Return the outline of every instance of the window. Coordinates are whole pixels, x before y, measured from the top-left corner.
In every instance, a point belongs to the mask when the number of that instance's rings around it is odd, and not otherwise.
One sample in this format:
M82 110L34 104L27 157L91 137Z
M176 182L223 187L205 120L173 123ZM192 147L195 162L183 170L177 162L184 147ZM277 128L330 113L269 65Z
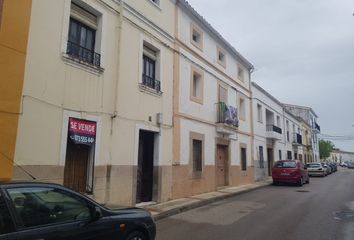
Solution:
M223 85L219 85L219 102L227 103L228 102L227 99L227 88L222 86Z
M193 171L196 172L201 172L202 170L202 142L203 141L194 139L192 140L193 156Z
M152 2L157 5L161 4L160 3L160 0L149 0Z
M161 88L160 83L161 82L156 79L157 67L158 51L150 45L144 44L143 51L143 64L142 81L142 85L143 85L150 88L160 92Z
M262 123L262 106L259 104L257 104L257 121L261 123Z
M277 126L280 127L280 116L278 116L276 117L277 121Z
M17 213L17 217L21 219L25 227L28 227L44 225L55 223L75 221L89 219L90 217L90 211L85 201L73 196L58 189L43 187L27 187L23 188L15 188L7 190Z
M101 66L100 65L101 58L100 54L96 53L95 50L96 30L97 26L97 17L76 4L72 3L71 6L71 13L69 29L69 34L67 46L67 54L72 57L77 59L83 62L91 64L97 67Z
M283 151L279 150L279 160L282 160L282 152Z
M242 81L243 83L244 81L244 70L242 66L238 65L237 66L237 75L238 79Z
M239 116L240 120L241 120L245 121L246 119L246 111L245 100L244 98L240 98L239 101L239 112L240 110Z
M0 235L12 232L14 230L13 227L14 227L12 221L11 217L6 204L0 192Z
M297 159L298 157L297 153L294 153L294 159Z
M259 146L259 154L260 168L264 168L264 159L263 150L263 146Z
M191 22L191 42L193 45L201 50L203 50L203 32L197 27L193 24Z
M226 54L224 50L220 48L217 48L217 62L222 66L225 68L226 68Z
M192 68L191 75L191 100L200 104L203 104L203 87L204 89L203 82L204 84L203 74L202 72L194 68Z
M286 124L286 131L287 129L286 133L287 141L288 143L290 141L289 130L289 122L287 119Z
M248 150L244 147L241 147L241 170L243 171L247 171L247 154L246 150Z
M292 158L292 152L291 151L287 151L287 159L291 160Z
M295 163L297 162L291 161L285 161L283 162L276 162L274 165L275 168L295 168L297 164Z

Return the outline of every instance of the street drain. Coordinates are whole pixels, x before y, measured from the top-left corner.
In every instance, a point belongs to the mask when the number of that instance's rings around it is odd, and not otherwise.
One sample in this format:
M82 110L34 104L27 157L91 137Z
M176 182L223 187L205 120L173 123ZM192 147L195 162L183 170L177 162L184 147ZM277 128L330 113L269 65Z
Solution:
M347 221L345 220L354 221L354 211L336 211L338 212L334 212L334 218L337 220L342 220Z
M300 192L305 193L310 191L307 190L298 190L295 192Z

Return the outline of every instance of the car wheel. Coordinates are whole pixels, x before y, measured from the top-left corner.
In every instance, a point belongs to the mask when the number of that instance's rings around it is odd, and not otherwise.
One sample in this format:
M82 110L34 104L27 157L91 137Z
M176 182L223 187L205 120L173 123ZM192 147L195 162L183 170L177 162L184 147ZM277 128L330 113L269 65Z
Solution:
M306 183L309 184L310 182L310 177L308 177Z
M273 180L273 185L276 185L274 186L278 185L278 182L276 180Z
M131 235L130 233L126 239L127 240L147 240L147 239L143 233L139 231L135 231L131 233Z

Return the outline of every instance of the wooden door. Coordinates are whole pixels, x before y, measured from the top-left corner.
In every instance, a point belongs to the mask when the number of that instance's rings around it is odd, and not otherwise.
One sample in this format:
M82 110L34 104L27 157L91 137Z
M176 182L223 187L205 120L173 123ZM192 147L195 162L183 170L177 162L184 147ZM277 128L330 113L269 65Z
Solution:
M68 139L67 148L66 159L64 171L64 185L74 190L82 193L86 192L87 188L87 175L88 169L89 153L90 147L86 145L78 144L73 143L70 139Z
M217 167L216 172L217 170L217 186L220 187L227 185L228 168L227 153L227 147L219 145L217 145L216 168Z

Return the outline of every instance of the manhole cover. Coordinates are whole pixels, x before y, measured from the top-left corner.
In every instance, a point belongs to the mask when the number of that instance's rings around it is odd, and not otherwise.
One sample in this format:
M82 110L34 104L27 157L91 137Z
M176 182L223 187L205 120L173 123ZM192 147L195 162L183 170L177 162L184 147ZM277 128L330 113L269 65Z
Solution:
M310 191L307 190L298 190L295 192L300 192L305 193Z
M334 212L334 218L338 220L345 220L354 221L354 211L336 211L338 212Z

